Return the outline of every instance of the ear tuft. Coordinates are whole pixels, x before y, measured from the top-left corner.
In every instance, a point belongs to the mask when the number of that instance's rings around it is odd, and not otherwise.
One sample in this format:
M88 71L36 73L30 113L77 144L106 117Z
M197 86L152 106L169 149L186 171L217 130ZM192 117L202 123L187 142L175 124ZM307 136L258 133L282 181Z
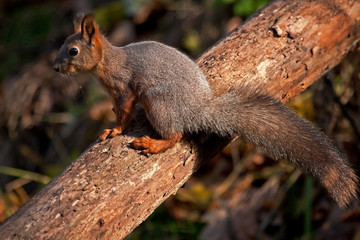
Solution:
M81 35L84 40L88 42L88 44L91 44L95 38L96 35L98 31L98 26L95 20L95 19L94 15L90 14L88 14L83 17L81 27Z
M83 19L85 15L83 12L79 12L81 13L77 13L74 18L73 23L74 33L82 32L81 31L81 27Z

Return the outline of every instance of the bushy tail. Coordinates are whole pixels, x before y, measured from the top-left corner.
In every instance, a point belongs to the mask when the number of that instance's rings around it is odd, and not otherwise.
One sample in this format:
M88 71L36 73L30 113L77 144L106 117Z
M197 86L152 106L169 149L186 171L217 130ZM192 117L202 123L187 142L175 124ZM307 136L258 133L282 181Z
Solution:
M357 177L354 172L348 164L346 158L342 155L334 144L324 133L307 121L299 117L292 111L280 102L269 96L255 91L251 91L244 93L244 91L238 92L234 90L212 101L214 105L210 104L207 112L212 112L211 116L208 116L209 124L212 128L208 130L217 132L220 135L229 135L233 136L237 135L248 142L260 147L271 157L276 160L285 159L312 176L319 181L327 190L330 196L336 201L339 206L343 206L348 205L352 198L356 197L357 189Z

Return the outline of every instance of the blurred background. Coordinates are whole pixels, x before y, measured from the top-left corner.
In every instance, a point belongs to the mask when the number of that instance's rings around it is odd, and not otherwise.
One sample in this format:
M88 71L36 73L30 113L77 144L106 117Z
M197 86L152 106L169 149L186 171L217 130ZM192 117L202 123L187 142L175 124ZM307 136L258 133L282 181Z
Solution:
M12 214L47 183L59 173L94 141L104 128L113 126L115 118L109 98L97 82L90 78L78 76L66 78L55 72L52 67L57 51L67 36L72 33L72 19L76 12L93 12L102 30L114 44L119 46L142 40L156 40L180 49L194 59L205 50L269 1L265 0L98 0L1 0L0 5L0 223ZM331 202L319 184L284 162L276 162L263 156L261 152L240 141L235 141L216 157L208 162L174 195L167 200L126 239L208 239L212 240L251 239L360 239L360 210L358 200L350 208L341 210ZM354 51L345 60L302 94L288 103L298 114L314 122L336 141L344 151L355 168L359 169L360 157L360 54Z

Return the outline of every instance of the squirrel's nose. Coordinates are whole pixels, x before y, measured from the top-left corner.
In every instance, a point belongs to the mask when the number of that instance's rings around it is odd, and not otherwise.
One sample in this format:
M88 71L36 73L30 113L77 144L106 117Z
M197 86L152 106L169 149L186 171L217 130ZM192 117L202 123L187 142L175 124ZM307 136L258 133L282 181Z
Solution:
M59 72L60 70L60 68L58 64L54 64L53 68L54 68L55 71Z

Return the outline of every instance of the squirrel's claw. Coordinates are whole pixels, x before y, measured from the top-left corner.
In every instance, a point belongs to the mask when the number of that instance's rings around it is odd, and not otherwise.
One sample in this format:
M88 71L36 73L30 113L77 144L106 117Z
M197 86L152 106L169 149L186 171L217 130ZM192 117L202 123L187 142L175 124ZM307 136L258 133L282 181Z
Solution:
M98 139L101 141L102 141L108 138L112 138L116 136L117 135L121 134L122 132L120 128L114 128L110 129L104 129L103 133L100 135Z
M154 150L152 146L152 139L148 136L143 136L143 137L136 139L132 142L132 147L137 150L142 150L141 153L142 154L146 155L156 153L158 152Z
M111 133L111 129L104 129L102 134L100 135L98 139L101 141L105 140L110 134Z
M132 142L132 144L133 148L138 150L142 149L146 149L148 150L150 146L150 139L151 141L150 137L146 136L143 136L143 137L136 139Z
M132 146L133 148L138 150L142 150L142 152L141 153L146 155L150 153L151 154L155 154L163 152L172 147L181 139L182 135L181 134L177 134L172 137L168 139L153 139L148 136L144 136L140 138L136 139L132 142Z

